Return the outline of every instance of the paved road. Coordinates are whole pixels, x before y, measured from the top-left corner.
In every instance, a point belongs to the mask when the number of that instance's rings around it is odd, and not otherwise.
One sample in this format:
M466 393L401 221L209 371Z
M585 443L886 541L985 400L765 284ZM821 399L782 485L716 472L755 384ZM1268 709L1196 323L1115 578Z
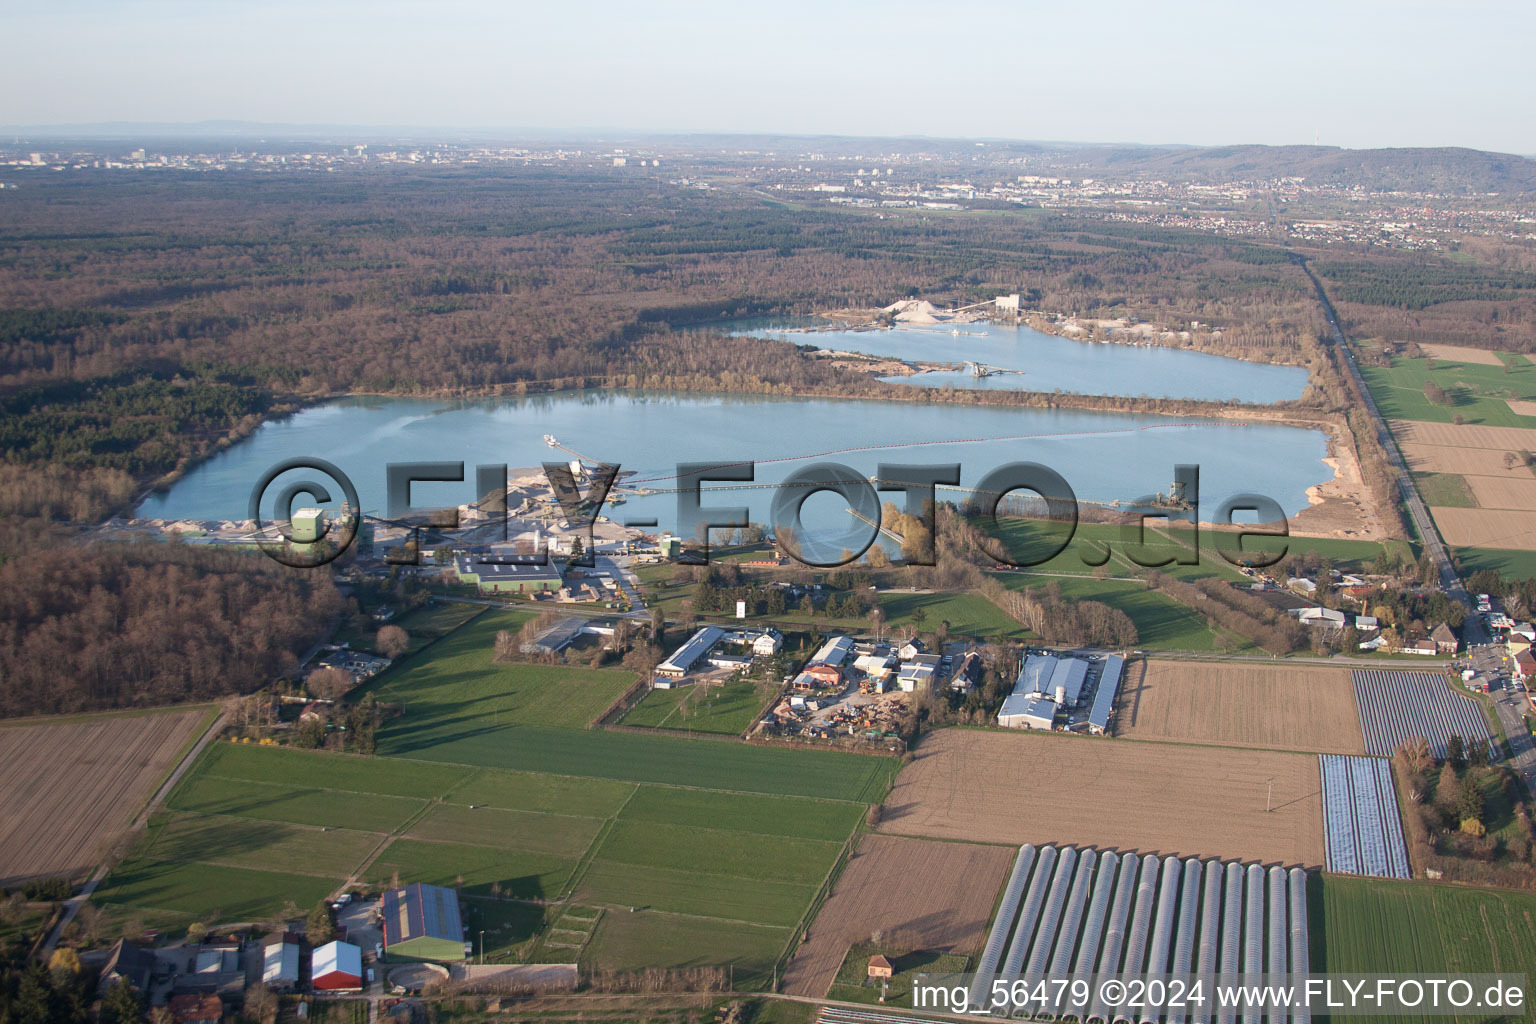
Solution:
M130 827L130 833L137 833L145 828L150 817L159 807L209 742L221 732L228 720L228 713L222 710L141 811ZM66 926L71 922L107 875L114 863L109 859L100 864L80 892L66 902L60 919L48 936L42 950L44 960L53 952Z
M1393 465L1404 504L1436 570L1442 591L1465 608L1466 617L1463 626L1463 640L1470 649L1492 641L1440 537L1427 507L1418 493L1386 421L1373 399L1360 372L1353 352L1339 325L1337 314L1322 284L1301 256L1292 252L1291 257L1304 271L1313 283L1342 362L1352 377L1371 417L1378 439ZM1507 764L1525 780L1528 789L1536 796L1536 748L1517 708L1503 695L1493 703L1510 743L1512 757Z

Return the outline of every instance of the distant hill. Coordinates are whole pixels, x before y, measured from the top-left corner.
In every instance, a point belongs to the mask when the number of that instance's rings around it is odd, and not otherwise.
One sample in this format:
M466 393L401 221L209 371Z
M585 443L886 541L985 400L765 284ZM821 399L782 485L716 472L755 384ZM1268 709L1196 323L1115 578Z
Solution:
M1105 175L1159 178L1167 180L1225 180L1303 177L1311 184L1357 185L1373 189L1399 189L1412 191L1517 192L1536 191L1536 161L1525 157L1461 148L1408 148L1353 150L1334 147L1241 145L1237 146L1192 148L1154 147L1109 147L1103 150L1077 150L1070 157L1081 166L1100 169Z

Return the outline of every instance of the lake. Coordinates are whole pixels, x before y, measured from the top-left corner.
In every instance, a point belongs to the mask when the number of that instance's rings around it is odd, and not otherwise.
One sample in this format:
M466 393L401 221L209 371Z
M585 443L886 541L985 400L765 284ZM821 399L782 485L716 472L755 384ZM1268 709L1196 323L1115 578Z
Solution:
M1306 368L1255 363L1176 348L1081 341L1040 332L1028 327L985 323L899 327L888 330L788 331L827 323L817 317L747 319L721 322L711 328L741 335L777 338L827 349L926 362L973 362L1020 372L978 378L963 370L931 372L885 379L915 386L995 389L1241 402L1265 404L1298 399L1305 389L1308 378Z
M267 468L288 457L315 456L331 461L353 479L364 510L385 514L386 464L409 461L464 461L467 483L417 483L411 493L416 505L454 505L474 499L474 466L487 462L525 468L570 458L542 442L545 433L590 459L616 462L651 488L668 488L679 462L756 460L756 481L776 483L798 468L833 460L871 477L881 462L962 464L961 486L975 486L990 470L1014 461L1042 462L1063 475L1080 498L1093 501L1130 500L1168 489L1177 462L1200 465L1202 508L1209 512L1232 493L1257 492L1273 497L1289 515L1307 506L1306 488L1329 478L1324 433L1300 427L1067 410L661 392L592 391L470 401L362 397L333 401L263 425L251 436L198 465L166 492L150 496L137 511L143 518L245 519L249 492ZM823 492L805 503L805 528L825 533L831 542L854 525L839 496ZM665 530L676 525L676 495L654 493L605 510L617 522L650 516ZM705 486L705 506L749 506L753 521L767 522L772 490L712 490ZM963 500L964 492L940 488L939 499ZM281 477L267 492L274 495L291 476ZM901 501L894 491L881 499Z

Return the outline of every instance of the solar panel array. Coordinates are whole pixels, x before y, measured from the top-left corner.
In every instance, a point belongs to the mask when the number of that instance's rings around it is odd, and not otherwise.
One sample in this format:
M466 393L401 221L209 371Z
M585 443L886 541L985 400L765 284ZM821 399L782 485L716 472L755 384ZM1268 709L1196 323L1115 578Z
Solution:
M1026 845L1020 849L994 919L968 1000L976 1011L1002 1012L990 1005L994 977L1027 977L1102 974L1159 974L1170 971L1308 970L1305 870L1174 857L1138 856L1095 850ZM1093 1004L1081 1018L1088 1021L1150 1023L1160 1019L1157 1014L1134 1015L1120 1007ZM1190 1024L1211 1024L1212 1015L1195 1011ZM1182 1011L1168 1015L1167 1024L1183 1024ZM1307 1019L1295 1013L1297 1024Z
M1367 754L1389 758L1400 743L1415 736L1427 739L1436 757L1444 759L1449 736L1459 735L1469 744L1490 741L1491 734L1481 709L1473 699L1453 693L1444 675L1428 672L1367 669L1351 671Z
M1333 872L1397 878L1411 878L1389 762L1381 758L1322 755L1320 759L1324 805L1327 868Z

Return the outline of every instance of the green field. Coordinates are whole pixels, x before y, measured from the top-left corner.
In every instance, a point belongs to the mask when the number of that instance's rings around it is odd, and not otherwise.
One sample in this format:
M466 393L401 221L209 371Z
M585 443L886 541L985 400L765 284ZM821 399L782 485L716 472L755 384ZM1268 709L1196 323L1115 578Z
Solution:
M711 739L688 740L677 736L517 726L494 726L469 724L459 736L419 737L403 730L392 731L380 751L390 755L514 770L744 792L794 795L870 803L881 799L899 763L888 757L751 745Z
M454 804L443 804L434 807L412 825L405 835L415 838L431 840L449 837L464 843L521 848L529 852L577 858L589 847L601 828L602 819L577 816Z
M114 870L95 898L117 920L139 919L148 927L183 928L195 921L214 923L262 922L279 912L289 900L302 909L325 897L339 880L316 876L213 865L192 861L165 861L135 855Z
M879 605L885 612L889 629L894 633L934 629L943 621L949 621L951 635L993 638L1024 639L1030 635L1025 627L1012 619L981 595L966 593L914 593L897 589L883 592L879 596ZM920 628L912 621L912 612L921 607L925 617Z
M1413 477L1416 486L1425 503L1432 506L1446 507L1475 508L1479 506L1464 477L1454 473L1414 473Z
M1322 922L1313 920L1314 971L1415 974L1529 972L1536 958L1536 894L1465 888L1421 882L1404 882L1328 875L1322 882ZM1469 1015L1461 1020L1486 1020L1487 1015ZM1401 1020L1414 1018L1383 1017L1368 1019Z
M789 928L685 918L661 912L641 910L630 912L626 909L605 913L582 959L593 968L637 970L652 967L681 968L731 965L737 988L767 988L771 968L789 937Z
M1454 554L1464 575L1481 570L1488 569L1497 571L1509 579L1523 579L1536 577L1536 551L1460 547L1454 549Z
M387 671L370 688L380 701L402 704L405 714L380 731L380 751L387 754L399 734L408 734L414 741L462 735L465 730L489 725L522 723L582 728L608 708L635 680L633 672L525 664L494 664L493 647L498 630L516 630L528 616L496 610L486 614L434 645L428 657L412 659L398 669Z
M753 723L764 706L779 689L777 683L747 680L740 680L701 689L698 684L650 691L622 720L622 725L733 735L741 734Z
M1009 589L1019 590L1054 583L1060 586L1063 596L1078 601L1098 601L1122 610L1136 626L1139 646L1156 650L1204 652L1217 650L1217 637L1203 616L1182 604L1146 587L1142 582L1113 579L1097 580L1090 576L1074 577L1045 576L1028 572L1006 572L995 574ZM1241 639L1233 637L1231 650L1240 651L1247 645Z
M639 821L669 825L694 826L745 833L794 837L842 842L857 825L865 810L861 806L849 803L785 797L774 797L692 790L667 790L642 786L624 808L623 817L626 821Z
M1505 367L1424 359L1394 359L1390 368L1361 366L1361 372L1383 415L1389 418L1450 423L1459 415L1465 423L1519 427L1536 427L1536 418L1517 415L1509 409L1505 399L1529 400L1536 397L1536 366L1521 357L1506 363ZM1424 394L1425 383L1431 381L1443 388L1452 402L1448 405L1433 404Z
M503 895L526 899L547 899L564 895L576 866L575 860L503 847L409 839L395 839L372 865L368 880L382 887L390 885L397 875L402 884L420 882L449 887L464 887L472 894L487 895L498 885Z

